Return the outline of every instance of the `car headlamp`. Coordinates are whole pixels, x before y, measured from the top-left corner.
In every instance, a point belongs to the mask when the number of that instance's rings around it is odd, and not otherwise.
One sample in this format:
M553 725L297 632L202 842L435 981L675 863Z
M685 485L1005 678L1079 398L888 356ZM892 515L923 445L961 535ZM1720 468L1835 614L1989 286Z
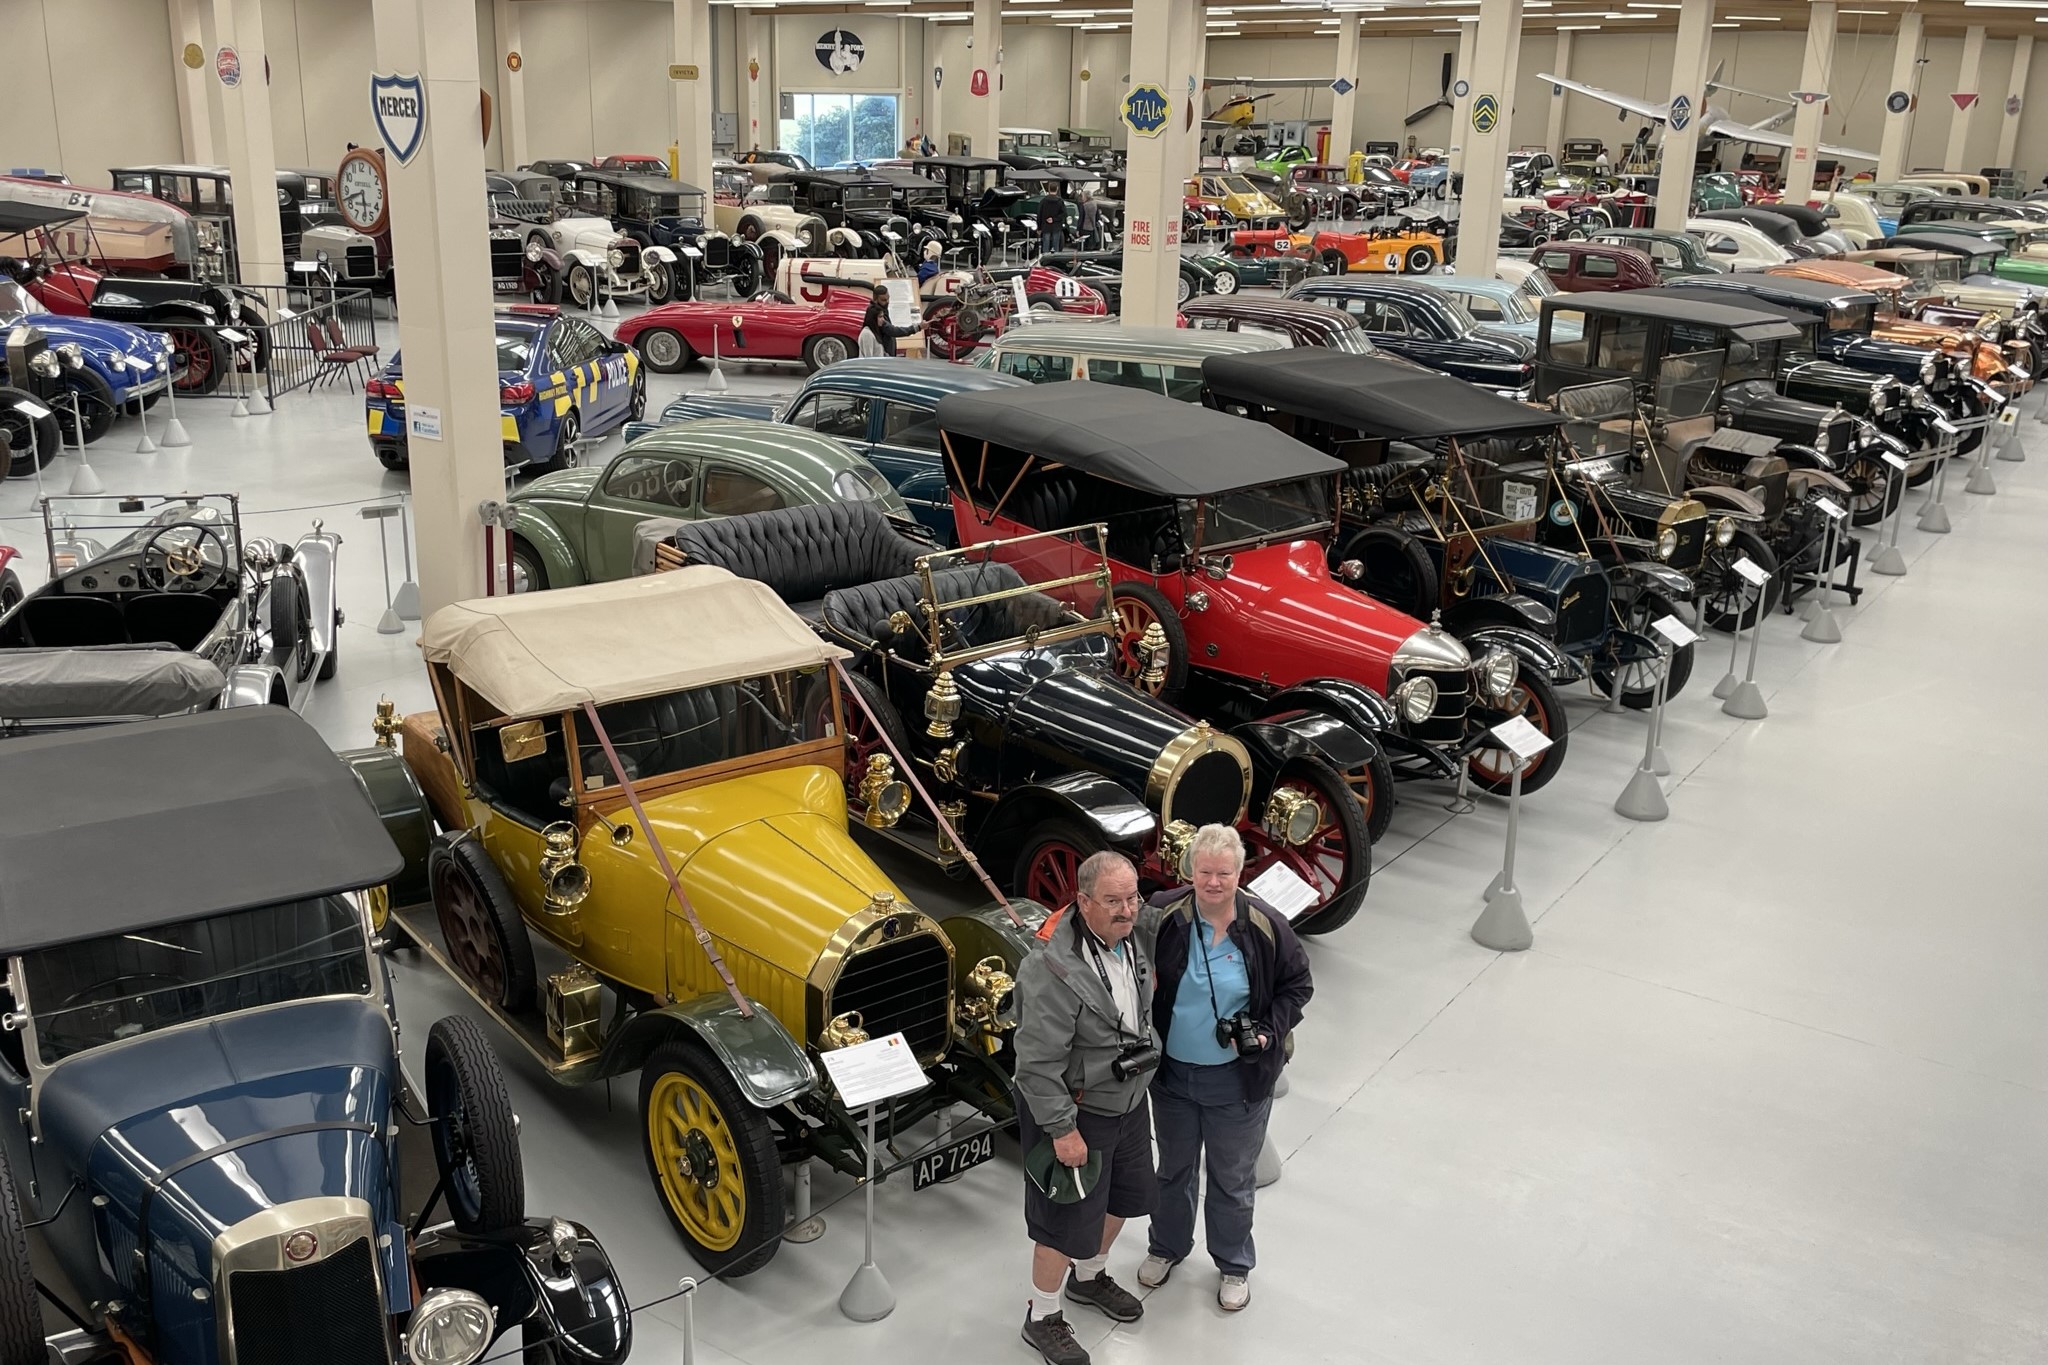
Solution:
M1733 542L1737 527L1735 521L1729 517L1723 517L1716 522L1713 529L1713 536L1715 544L1720 547L1725 547Z
M1907 392L1908 399L1915 404L1924 404L1927 399L1926 389L1921 385L1915 384Z
M626 260L625 252L616 246L608 249L607 258L608 263L612 269L616 270L624 268Z
M538 242L529 242L524 255L528 261L536 263L541 262L543 255L543 250Z
M1502 647L1494 647L1482 656L1475 665L1475 674L1482 694L1493 700L1504 698L1513 686L1517 676L1517 663L1514 655Z
M55 352L46 350L31 358L28 363L28 367L32 373L48 378L55 378L61 373L61 364Z
M1930 354L1924 357L1918 370L1922 384L1934 384L1938 371L1937 361L1934 355Z
M1427 719L1434 710L1437 697L1437 688L1431 678L1420 676L1405 681L1394 690L1392 699L1402 717L1411 724L1419 723Z
M1666 528L1659 532L1655 548L1657 558L1661 560L1669 560L1678 548L1678 534L1673 528Z
M116 373L125 372L128 366L128 361L126 356L118 352L109 358L108 364Z
M405 1338L408 1356L415 1365L470 1365L488 1348L494 1328L494 1312L486 1300L469 1290L445 1289L428 1294L415 1308Z
M84 363L84 355L78 344L73 342L63 342L54 348L54 352L64 366L73 369L83 368Z

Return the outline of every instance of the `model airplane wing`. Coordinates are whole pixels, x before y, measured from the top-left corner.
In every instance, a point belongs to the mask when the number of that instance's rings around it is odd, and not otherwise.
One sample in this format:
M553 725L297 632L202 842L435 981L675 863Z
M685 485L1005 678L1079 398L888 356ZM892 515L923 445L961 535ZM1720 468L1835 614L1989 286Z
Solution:
M1728 84L1717 79L1711 79L1706 83L1709 91L1720 91L1779 104L1790 105L1794 102L1784 97L1746 89Z
M1205 89L1230 86L1260 89L1308 89L1328 87L1332 82L1331 77L1229 77L1214 76L1205 78L1203 84Z
M1538 73L1537 79L1601 101L1640 117L1661 122L1665 119L1667 106L1606 90L1567 78L1545 73Z
M1791 150L1794 145L1793 138L1779 131L1741 123L1730 119L1719 119L1707 125L1705 131L1715 136L1731 140ZM1829 156L1875 162L1878 154L1821 142L1816 150Z

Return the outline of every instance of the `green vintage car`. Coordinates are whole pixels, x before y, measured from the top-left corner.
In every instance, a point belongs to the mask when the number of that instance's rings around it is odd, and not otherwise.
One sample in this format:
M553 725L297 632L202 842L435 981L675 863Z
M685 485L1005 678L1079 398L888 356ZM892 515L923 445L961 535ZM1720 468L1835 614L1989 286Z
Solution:
M1315 163L1317 159L1313 150L1305 145L1293 144L1281 148L1273 154L1255 161L1259 170L1285 177L1295 165Z
M1636 228L1618 228L1595 232L1590 239L1597 243L1631 248L1642 252L1650 257L1661 280L1668 280L1688 276L1724 273L1724 267L1710 258L1701 240L1683 232L1670 232Z
M1692 194L1695 212L1702 212L1743 207L1745 202L1740 182L1734 174L1727 172L1710 172L1695 177Z
M918 534L908 508L880 471L831 437L784 424L754 419L708 418L661 427L634 441L601 468L573 468L544 475L510 495L516 518L511 534L514 592L626 578L634 574L636 527L653 518L690 520L833 502L876 502L910 534Z

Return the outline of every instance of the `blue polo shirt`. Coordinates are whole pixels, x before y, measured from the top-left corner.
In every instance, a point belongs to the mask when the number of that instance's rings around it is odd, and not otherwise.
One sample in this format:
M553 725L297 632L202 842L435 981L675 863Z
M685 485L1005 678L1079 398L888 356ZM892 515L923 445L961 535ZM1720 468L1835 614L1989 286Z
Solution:
M1210 1066L1236 1062L1238 1054L1216 1041L1216 1023L1249 1006L1248 972L1239 946L1226 935L1220 943L1211 941L1213 931L1198 913L1192 922L1187 965L1176 994L1166 1046L1167 1056L1186 1064Z

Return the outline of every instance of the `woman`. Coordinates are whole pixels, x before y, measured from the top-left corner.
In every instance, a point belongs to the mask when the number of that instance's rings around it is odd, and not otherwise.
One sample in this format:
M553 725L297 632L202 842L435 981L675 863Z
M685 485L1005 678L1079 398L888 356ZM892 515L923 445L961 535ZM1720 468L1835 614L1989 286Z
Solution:
M871 299L863 318L863 328L873 336L881 354L892 357L898 354L895 342L897 338L916 334L921 329L916 322L898 328L890 320L890 294L886 283L878 281L873 287Z

